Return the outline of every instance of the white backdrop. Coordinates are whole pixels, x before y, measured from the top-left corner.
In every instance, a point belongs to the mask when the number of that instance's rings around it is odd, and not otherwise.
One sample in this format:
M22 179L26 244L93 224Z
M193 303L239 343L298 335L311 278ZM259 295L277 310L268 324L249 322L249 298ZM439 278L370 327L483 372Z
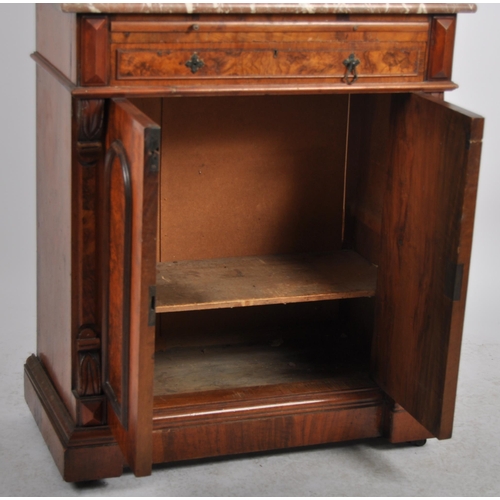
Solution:
M0 316L1 320L0 349L2 356L0 371L20 371L26 356L35 350L36 309L35 274L36 255L35 242L35 64L28 55L35 49L35 7L31 4L0 4L0 166L1 170L0 193ZM500 4L480 4L476 14L464 14L459 17L453 77L460 85L460 89L448 94L447 100L486 117L486 123L476 222L476 226L464 338L465 342L482 344L499 342L500 312L500 268L498 254L500 250L500 98L497 88L500 81L500 67L496 53L500 43L500 31L497 26L500 18Z
M464 342L490 343L499 343L500 339L500 154L500 95L498 91L500 80L500 67L497 63L499 57L495 54L500 46L500 31L497 24L500 19L500 4L478 4L477 14L459 16L454 62L453 79L460 85L459 89L448 94L446 100L482 115L486 118L484 135L471 269L464 334Z

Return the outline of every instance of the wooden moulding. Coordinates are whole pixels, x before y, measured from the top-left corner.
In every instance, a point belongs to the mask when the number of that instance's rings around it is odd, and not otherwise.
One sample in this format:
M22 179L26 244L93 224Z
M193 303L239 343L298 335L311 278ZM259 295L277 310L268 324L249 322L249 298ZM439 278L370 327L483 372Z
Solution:
M376 277L376 267L353 252L347 251L339 251L327 254L248 257L194 261L171 262L158 264L156 312L167 312L235 307L327 300L345 298L367 297L375 295Z
M122 474L124 462L120 449L109 428L104 426L83 428L76 427L74 422L56 391L38 358L33 354L27 360L25 367L25 398L57 466L64 480L70 482L94 480L110 477L117 477Z
M182 96L250 95L295 95L341 93L347 94L366 93L401 93L422 91L423 92L442 92L456 89L458 86L452 82L446 81L410 82L368 83L355 83L349 86L342 82L336 83L324 83L324 81L309 81L305 83L298 83L292 78L271 82L260 79L249 82L232 82L222 81L201 87L194 83L188 84L184 81L173 81L166 85L119 86L101 87L76 87L71 94L76 97L100 98L121 97L155 97Z
M160 16L138 15L117 15L112 17L111 26L111 32L140 33L180 33L183 41L187 38L196 41L200 33L207 32L216 37L212 41L218 41L217 35L226 32L237 33L238 38L243 32L269 32L272 37L282 32L318 32L322 31L337 32L352 32L363 31L374 32L387 31L394 32L427 31L425 26L428 22L428 16L423 16L418 14L397 16L393 15L364 15L360 14L351 16L328 14L311 16L306 14L282 15L253 15L247 16L241 15L221 14L199 15L199 16L173 14Z
M236 42L241 46L242 50L271 48L276 44L282 44L286 47L297 49L301 43L310 48L321 48L326 49L325 44L349 52L344 45L348 41L355 43L358 48L366 45L367 41L376 42L376 46L389 42L417 44L419 42L426 44L428 40L429 24L427 20L419 24L425 28L421 31L386 31L381 29L376 31L355 29L359 23L342 23L344 30L336 29L336 35L332 36L329 25L324 25L313 33L306 28L302 31L287 30L281 25L277 28L281 31L255 31L250 28L258 28L248 23L243 24L228 31L220 29L216 33L205 30L206 25L196 25L198 29L194 32L192 23L185 23L184 32L178 31L140 31L134 32L112 31L110 35L110 41L112 45L118 47L124 44L130 44L137 48L137 44L151 44L150 48L155 44L172 44L179 48L199 50L203 47L221 48L226 46L233 49Z
M214 391L166 397L156 397L153 421L153 463L165 462L296 447L380 436L382 431L383 413L383 394L374 384L366 383L357 386L350 380L343 389L333 387L331 383L323 381L285 385Z
M102 99L117 97L147 97L190 96L257 95L296 95L340 93L349 94L365 93L410 92L421 91L429 93L439 93L455 89L458 87L455 83L445 80L409 82L370 83L362 83L356 82L352 85L347 86L344 82L334 83L326 83L322 81L309 81L305 83L296 83L292 78L276 80L271 83L262 79L256 79L251 82L228 82L222 81L201 87L195 84L187 84L181 81L172 81L167 85L111 86L102 86L90 87L76 86L70 80L45 58L40 53L35 53L31 56L38 64L48 71L77 98Z

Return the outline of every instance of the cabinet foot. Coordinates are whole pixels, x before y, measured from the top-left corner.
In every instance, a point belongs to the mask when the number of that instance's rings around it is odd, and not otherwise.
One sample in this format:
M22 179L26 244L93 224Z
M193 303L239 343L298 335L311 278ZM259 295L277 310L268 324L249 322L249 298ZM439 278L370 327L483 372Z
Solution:
M408 443L414 446L419 447L426 445L427 439L419 439L421 440L417 440L409 441Z
M422 442L418 446L423 446L428 438L435 437L420 424L408 413L399 405L391 403L387 408L386 415L386 420L385 435L391 443L413 443Z

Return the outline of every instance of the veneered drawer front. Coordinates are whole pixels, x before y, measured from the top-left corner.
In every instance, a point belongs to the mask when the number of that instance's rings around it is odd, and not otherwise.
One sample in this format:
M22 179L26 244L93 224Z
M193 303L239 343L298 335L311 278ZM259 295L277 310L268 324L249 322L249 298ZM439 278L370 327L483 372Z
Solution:
M346 22L328 18L312 21L299 18L292 21L253 19L247 22L235 21L200 20L195 23L178 20L158 20L135 22L129 19L115 20L111 23L111 83L117 85L210 84L254 80L278 81L303 80L331 81L346 85L346 62L351 55L359 62L356 66L358 81L366 83L416 82L425 80L429 34L429 19L425 16L412 16L404 21L389 20L383 16L374 20L352 19ZM352 82L353 74L347 79Z
M394 48L394 44L383 44L376 47L351 46L348 50L340 50L321 48L307 50L286 48L273 49L265 48L221 48L217 50L203 47L187 49L183 48L166 50L159 46L151 48L120 48L116 50L116 81L123 81L180 79L249 78L344 78L346 67L343 62L352 54L360 61L356 68L359 79L404 78L423 78L425 61L425 47L405 46Z

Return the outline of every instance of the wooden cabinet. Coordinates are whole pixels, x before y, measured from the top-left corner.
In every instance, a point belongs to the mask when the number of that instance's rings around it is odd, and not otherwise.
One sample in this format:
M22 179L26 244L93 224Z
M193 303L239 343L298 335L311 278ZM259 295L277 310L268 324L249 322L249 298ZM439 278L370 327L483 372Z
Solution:
M443 92L456 87L450 80L456 13L474 10L470 5L386 6L362 6L232 5L223 14L209 4L192 7L164 4L42 4L37 7L38 213L38 348L26 363L24 394L63 477L69 482L118 476L126 464L139 476L150 474L153 463L235 454L383 436L393 443L451 437L472 234L483 119L443 101Z

